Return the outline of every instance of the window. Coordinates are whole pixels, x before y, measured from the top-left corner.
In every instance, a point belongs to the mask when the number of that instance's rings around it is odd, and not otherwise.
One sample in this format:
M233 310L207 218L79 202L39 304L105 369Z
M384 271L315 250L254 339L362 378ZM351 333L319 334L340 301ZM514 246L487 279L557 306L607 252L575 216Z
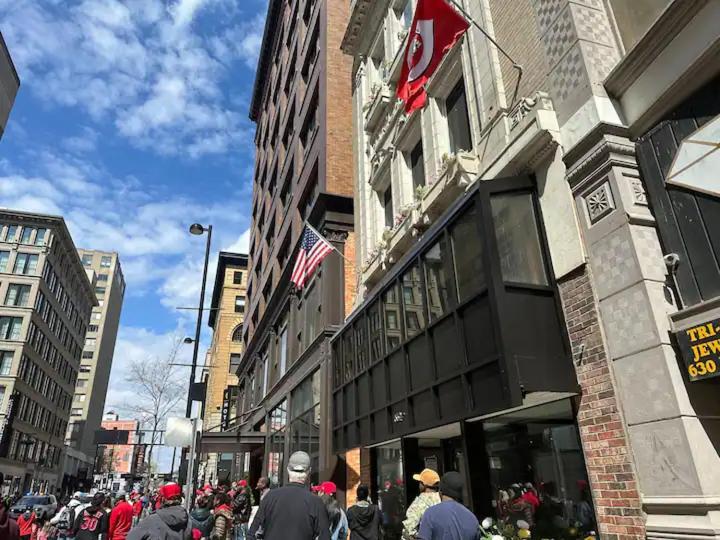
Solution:
M239 366L241 362L242 356L241 354L235 353L231 353L230 356L230 361L229 372L234 374L235 373L236 373Z
M82 257L82 264L85 266L91 266L93 261L93 255L91 254L84 254Z
M391 351L400 344L401 340L400 315L400 307L397 289L397 285L393 285L390 289L387 290L383 296L383 306L385 321L387 351Z
M0 317L0 339L7 340L16 340L20 339L23 317Z
M84 347L87 348L94 348L96 344L96 338L92 338L88 337L85 339L85 343Z
M471 150L472 145L468 112L465 90L464 81L461 79L448 96L445 103L449 134L450 144L450 149L452 153L457 153L464 150Z
M97 332L100 326L92 324L88 326L88 332Z
M99 282L107 282L108 280L108 274L98 274L97 278Z
M491 203L495 232L500 258L503 280L509 282L543 285L548 285L539 238L539 234L533 201L531 193L517 193L493 196Z
M36 271L38 260L38 254L18 253L16 257L14 269L15 274L27 275L32 274Z
M74 416L82 416L83 410L82 408L72 408L71 411L71 415Z
M86 388L88 380L84 379L78 379L76 384L76 388Z
M422 141L419 141L415 146L410 153L410 166L414 190L425 185L425 178L424 161Z
M3 406L4 402L4 398L6 391L6 387L4 386L0 386L0 410Z
M10 374L14 353L11 351L0 351L0 375L6 376Z
M242 342L242 332L243 328L242 324L237 326L236 327L232 334L232 341L237 343Z
M86 398L86 395L84 394L77 394L76 397L78 402L85 402Z
M94 352L92 351L83 351L82 354L82 358L85 359L92 359L94 355Z
M10 253L9 251L0 251L0 272L6 272Z
M270 413L270 444L268 456L268 475L271 483L277 485L282 483L284 471L284 463L285 433L288 419L287 416L288 410L286 398L275 408Z
M478 218L475 206L471 206L454 224L450 230L454 258L453 256L458 300L462 302L484 289L485 281L483 261L483 246L478 227Z
M233 284L239 285L242 284L243 271L234 271L233 278Z
M420 333L425 326L425 319L423 303L423 296L420 269L416 262L402 277L401 280L403 295L403 302L405 317L405 323L407 338L409 339Z
M100 296L105 294L106 290L106 287L96 287L95 290L96 295Z
M392 228L394 224L393 204L392 197L392 188L393 187L389 186L383 193L381 198L381 202L383 207L384 217L384 223L385 227Z
M45 245L46 238L47 234L47 229L43 228L38 228L37 231L35 239L35 245L42 246L40 245Z
M8 242L13 242L16 240L18 228L16 225L9 225L7 228L5 240Z
M290 453L301 450L307 452L311 458L311 482L316 484L318 480L318 473L320 442L320 420L321 380L319 370L312 375L308 377L293 390L291 396Z
M91 320L100 320L102 317L102 313L100 312L92 312Z
M25 244L29 244L32 235L33 229L29 227L23 227L22 230L21 234L20 243Z
M16 284L9 284L4 305L20 307L27 307L31 289L30 285Z
M449 310L454 304L455 297L452 281L452 269L451 265L452 257L449 243L443 235L423 256L423 264L425 272L426 291L430 318L432 320L439 318Z
M234 309L236 313L244 313L245 309L245 297L241 296L236 296L235 301L235 307Z
M79 373L90 373L91 371L91 367L87 365L81 365L79 371Z
M100 266L103 268L110 268L111 264L112 258L111 256L102 256Z

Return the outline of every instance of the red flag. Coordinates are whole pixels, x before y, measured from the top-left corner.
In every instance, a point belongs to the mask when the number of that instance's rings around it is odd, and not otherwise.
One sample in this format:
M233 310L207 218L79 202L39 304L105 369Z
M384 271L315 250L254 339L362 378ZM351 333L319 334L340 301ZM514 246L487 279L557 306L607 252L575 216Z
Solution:
M411 27L400 78L397 87L397 96L405 102L405 110L409 115L413 110L422 108L426 103L425 85L437 68L446 54L469 27L468 21L464 18L444 0L418 0L417 6Z

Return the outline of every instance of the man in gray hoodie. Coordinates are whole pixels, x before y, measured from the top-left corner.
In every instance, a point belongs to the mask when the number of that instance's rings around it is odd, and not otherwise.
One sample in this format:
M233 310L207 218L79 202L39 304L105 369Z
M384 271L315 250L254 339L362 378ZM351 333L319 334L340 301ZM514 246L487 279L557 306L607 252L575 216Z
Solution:
M180 486L174 483L170 483L160 488L159 495L162 501L161 506L155 513L150 515L143 520L134 528L129 533L126 540L192 540L192 526L187 512L182 505L182 491Z

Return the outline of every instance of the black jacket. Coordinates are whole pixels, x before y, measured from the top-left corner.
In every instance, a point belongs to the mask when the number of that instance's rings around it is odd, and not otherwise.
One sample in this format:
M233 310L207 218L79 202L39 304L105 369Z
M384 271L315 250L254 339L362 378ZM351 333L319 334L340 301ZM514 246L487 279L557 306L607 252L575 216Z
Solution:
M132 529L128 535L126 540L192 540L192 526L187 512L181 505L175 505L161 508L141 521L136 527Z
M248 493L244 490L241 490L234 498L232 502L232 507L234 518L237 523L248 523L251 514L252 506L251 499Z
M213 528L214 522L214 517L209 509L196 507L190 512L190 519L192 527L199 530L203 538L209 538Z
M102 508L98 507L88 506L76 516L73 529L76 540L96 540L100 534L106 534L108 531L108 514Z
M248 535L248 540L256 540L258 531L263 531L263 540L289 540L288 532L293 530L292 540L330 540L328 516L325 507L320 498L310 493L305 485L291 483L286 486L272 490L263 498Z
M381 524L382 522L381 513L378 507L365 501L360 501L349 509L347 512L348 525L351 531L350 540L378 540L382 538Z

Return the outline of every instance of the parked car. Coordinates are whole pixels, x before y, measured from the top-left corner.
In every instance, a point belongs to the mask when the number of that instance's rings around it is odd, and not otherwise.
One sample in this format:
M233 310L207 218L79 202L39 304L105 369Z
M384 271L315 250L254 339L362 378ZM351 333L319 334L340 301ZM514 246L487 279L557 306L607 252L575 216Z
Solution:
M10 516L16 519L29 508L34 511L38 519L48 519L54 516L57 511L58 507L57 501L55 495L27 495L18 500L10 509Z

